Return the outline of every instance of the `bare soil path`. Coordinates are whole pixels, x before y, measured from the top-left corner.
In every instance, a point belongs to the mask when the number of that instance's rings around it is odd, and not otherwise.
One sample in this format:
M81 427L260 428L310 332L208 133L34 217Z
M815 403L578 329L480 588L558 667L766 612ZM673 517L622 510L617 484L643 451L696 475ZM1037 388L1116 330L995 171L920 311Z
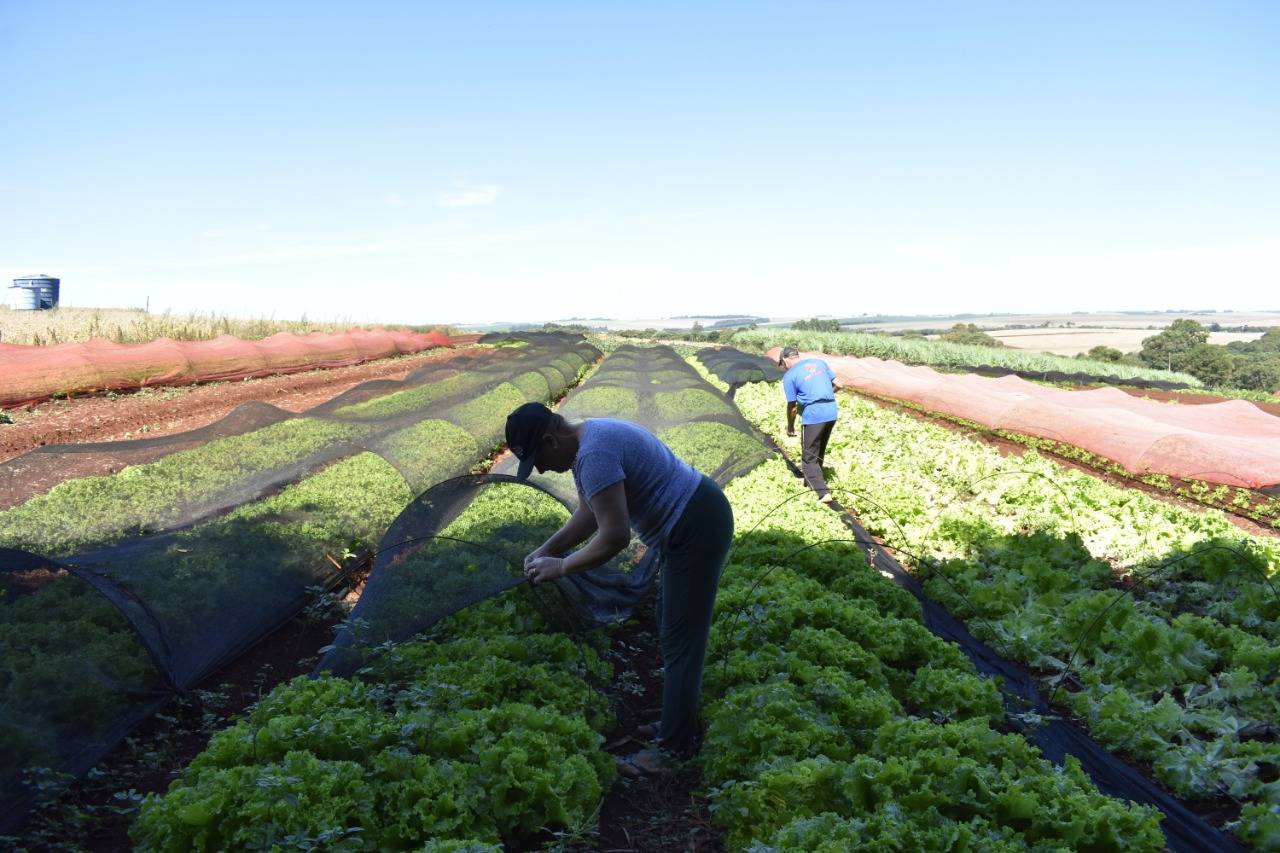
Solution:
M54 400L9 413L14 423L0 423L0 462L45 445L93 442L162 436L205 426L227 415L234 408L248 401L263 401L292 412L299 412L324 402L358 384L375 379L402 379L411 371L424 365L448 361L461 354L475 352L470 347L395 357L356 365L244 380L192 386L145 389L129 394L96 395Z

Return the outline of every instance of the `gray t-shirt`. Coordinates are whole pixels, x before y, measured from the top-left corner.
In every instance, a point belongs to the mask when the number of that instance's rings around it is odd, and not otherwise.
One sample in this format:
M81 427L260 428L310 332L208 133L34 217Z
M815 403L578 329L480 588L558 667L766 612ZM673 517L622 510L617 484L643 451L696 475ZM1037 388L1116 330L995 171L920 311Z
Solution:
M592 498L603 489L624 480L624 490L632 527L645 546L654 547L663 544L701 481L701 474L680 459L663 443L643 428L625 421L602 418L585 421L579 449L572 466L575 484L580 495L589 508Z

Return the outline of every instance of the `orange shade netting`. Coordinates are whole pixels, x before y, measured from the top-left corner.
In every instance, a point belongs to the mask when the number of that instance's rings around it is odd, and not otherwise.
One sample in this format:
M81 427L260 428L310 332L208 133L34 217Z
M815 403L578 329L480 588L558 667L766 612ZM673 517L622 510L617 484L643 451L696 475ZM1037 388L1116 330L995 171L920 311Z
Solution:
M824 359L844 384L869 394L914 403L931 412L954 416L994 429L1006 430L1072 445L1115 462L1132 474L1153 473L1259 490L1280 483L1280 419L1241 399L1209 404L1182 405L1139 398L1112 387L1076 391L1038 385L1015 376L989 378L968 374L944 374L923 366L910 366L880 359L834 356L805 352L800 356ZM778 347L768 352L776 360Z
M335 334L316 332L304 335L280 333L261 340L247 341L226 334L207 341L177 341L166 338L139 344L120 344L102 339L46 346L0 344L0 406L25 405L65 394L236 379L320 368L338 367L451 345L444 334L359 329Z

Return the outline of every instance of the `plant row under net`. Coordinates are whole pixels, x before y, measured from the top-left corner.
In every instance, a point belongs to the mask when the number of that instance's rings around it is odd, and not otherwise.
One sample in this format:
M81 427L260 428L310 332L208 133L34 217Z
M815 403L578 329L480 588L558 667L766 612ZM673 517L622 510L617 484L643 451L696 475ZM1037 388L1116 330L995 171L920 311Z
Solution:
M89 476L66 480L0 513L0 732L6 746L0 768L1 812L11 821L29 797L23 774L38 766L80 774L174 692L192 686L297 613L313 588L333 585L370 551L399 512L424 488L481 464L501 442L506 413L525 401L557 399L599 354L579 338L534 335L486 353L426 366L401 382L371 381L296 417L261 405L238 411L214 426L158 440L50 448L10 461L5 472L17 484L68 459L89 460Z

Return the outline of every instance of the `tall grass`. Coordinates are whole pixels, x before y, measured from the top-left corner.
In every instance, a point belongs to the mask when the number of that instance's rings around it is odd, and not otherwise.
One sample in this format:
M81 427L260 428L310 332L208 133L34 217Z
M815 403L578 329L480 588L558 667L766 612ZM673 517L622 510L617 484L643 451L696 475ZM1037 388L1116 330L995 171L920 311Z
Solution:
M280 332L341 332L356 328L394 328L421 332L438 330L448 334L457 332L451 327L439 325L365 324L346 321L313 322L304 315L299 320L281 320L273 317L237 318L222 314L151 314L139 309L61 307L44 311L22 311L0 306L0 343L46 345L103 338L120 343L139 343L165 338L180 340L207 340L225 334L248 340L258 340Z
M1199 388L1201 382L1188 374L1124 364L1073 358L1001 348L956 344L948 342L852 332L815 332L786 329L762 329L736 332L732 339L733 345L762 352L772 346L793 346L803 350L819 351L835 355L871 356L905 363L960 370L986 365L1030 374L1055 371L1101 377L1114 376L1123 379L1145 379L1178 382Z

